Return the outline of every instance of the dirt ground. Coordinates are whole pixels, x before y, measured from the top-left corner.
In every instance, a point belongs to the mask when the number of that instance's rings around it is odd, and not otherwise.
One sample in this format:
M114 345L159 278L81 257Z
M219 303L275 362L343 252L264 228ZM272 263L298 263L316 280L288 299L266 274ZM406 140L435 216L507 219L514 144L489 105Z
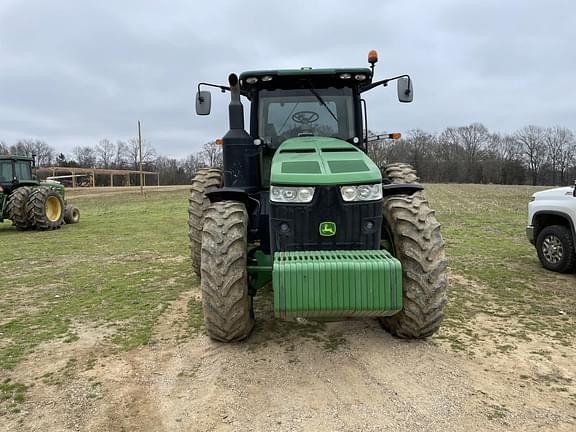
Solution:
M318 324L304 321L289 323L273 320L269 295L264 295L256 305L258 324L252 336L244 343L228 345L212 342L202 332L186 337L189 299L199 297L198 287L184 294L165 311L155 327L153 344L126 352L112 351L106 337L106 329L77 326L78 340L71 343L53 342L42 345L15 369L14 380L36 378L19 413L3 417L0 426L1 431L286 431L487 431L496 430L541 431L545 430L576 431L576 374L574 345L554 347L536 335L512 351L483 356L494 347L482 341L470 352L456 353L442 340L407 342L390 337L372 319ZM476 323L480 333L490 333L501 324L486 316Z

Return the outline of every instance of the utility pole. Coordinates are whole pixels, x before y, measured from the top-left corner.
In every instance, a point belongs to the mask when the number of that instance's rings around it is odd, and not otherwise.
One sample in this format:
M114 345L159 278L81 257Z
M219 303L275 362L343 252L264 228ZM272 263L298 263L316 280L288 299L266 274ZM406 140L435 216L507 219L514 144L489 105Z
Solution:
M142 170L143 172L142 151L142 143L141 128L141 124L139 119L138 122L138 131L139 153L139 159L140 181L140 186L141 196L144 196L143 183L143 175Z

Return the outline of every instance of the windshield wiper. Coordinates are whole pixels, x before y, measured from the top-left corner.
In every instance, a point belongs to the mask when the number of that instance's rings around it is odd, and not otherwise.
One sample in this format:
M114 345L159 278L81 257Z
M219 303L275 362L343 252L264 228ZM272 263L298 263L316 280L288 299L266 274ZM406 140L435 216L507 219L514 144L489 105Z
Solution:
M308 88L313 95L315 96L322 106L324 106L326 109L334 119L337 123L338 121L338 120L334 113L333 113L325 102L322 98L316 91L312 86L311 83L309 88Z

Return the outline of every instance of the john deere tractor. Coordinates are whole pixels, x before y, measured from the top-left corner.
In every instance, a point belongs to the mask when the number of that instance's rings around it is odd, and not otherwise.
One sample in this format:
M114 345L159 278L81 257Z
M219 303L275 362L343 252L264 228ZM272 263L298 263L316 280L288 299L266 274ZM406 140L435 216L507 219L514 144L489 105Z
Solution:
M79 210L75 207L66 203L64 197L64 187L58 182L39 182L33 174L33 158L16 156L0 156L0 223L5 219L11 220L18 230L34 229L43 230L50 230L58 228L64 223L78 223L80 216Z
M225 342L242 340L250 334L254 324L252 300L260 288L272 282L275 315L279 318L342 319L350 317L376 317L389 332L401 338L425 338L439 329L447 299L446 258L440 228L414 169L406 164L389 164L382 172L367 155L369 143L364 93L397 80L399 102L411 102L413 97L412 82L408 74L375 81L374 72L377 55L373 50L369 55L370 68L302 69L250 71L228 77L229 86L199 83L196 99L197 114L206 115L210 113L211 93L201 87L215 87L230 94L229 115L230 129L222 139L223 169L201 169L193 179L189 201L189 234L193 269L200 277L206 330L211 338ZM250 105L249 131L245 131L242 98Z

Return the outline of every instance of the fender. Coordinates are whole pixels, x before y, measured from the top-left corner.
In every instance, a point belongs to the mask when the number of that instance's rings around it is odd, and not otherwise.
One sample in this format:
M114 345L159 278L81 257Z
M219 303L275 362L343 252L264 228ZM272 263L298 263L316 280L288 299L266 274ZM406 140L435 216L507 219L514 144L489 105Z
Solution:
M208 190L205 194L211 203L219 202L228 200L237 201L244 203L249 215L259 206L259 201L249 195L243 188L225 187L221 188L216 188Z
M383 197L394 195L412 195L416 192L425 189L422 185L418 183L403 183L399 184L393 183L388 184L383 184L382 187Z
M536 221L538 216L556 216L560 217L564 219L568 222L571 229L573 239L576 239L576 228L574 222L571 217L567 214L559 211L553 210L541 210L534 213L533 217L531 222L534 227L536 226L534 222ZM536 238L539 232L535 232L535 236Z

